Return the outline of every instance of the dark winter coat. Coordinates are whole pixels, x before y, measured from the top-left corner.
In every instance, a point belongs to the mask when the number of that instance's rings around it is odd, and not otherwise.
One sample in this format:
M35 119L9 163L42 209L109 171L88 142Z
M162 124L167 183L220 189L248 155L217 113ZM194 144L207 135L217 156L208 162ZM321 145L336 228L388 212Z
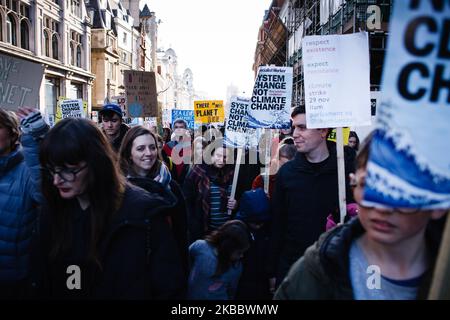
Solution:
M40 192L40 165L37 159L38 150L38 143L31 135L27 134L22 136L22 147L18 147L8 155L0 158L0 287L6 285L11 285L26 278L28 275L29 270L32 233L35 227L38 206L42 201L42 196ZM31 153L37 155L32 159L24 159L22 152Z
M111 145L116 153L118 153L123 139L126 133L130 128L129 126L124 123L122 123L120 127L120 133L118 137L111 142Z
M277 174L277 181L273 197L271 201L272 213L272 234L268 272L277 278L277 284L282 280L293 263L302 256L305 250L316 241L325 230L327 216L338 207L338 183L336 150L333 143L328 145L330 155L320 168L315 168L302 153L297 153L294 159L282 166ZM352 171L354 163L346 163L346 176ZM350 195L350 187L346 194Z
M172 180L170 182L170 191L161 184L152 179L139 177L128 177L129 182L140 187L149 192L157 194L163 198L168 204L164 211L167 217L173 234L178 247L180 256L182 260L183 268L186 275L186 282L189 271L188 232L187 211L185 199L180 187L176 181Z
M278 289L274 298L282 300L300 300L304 299L319 300L347 300L354 299L354 295L351 283L349 263L349 254L352 242L362 235L365 231L357 217L350 221L333 229L322 235L316 243L307 249L306 254L294 264ZM439 224L442 225L442 221L430 221L426 233L427 247L429 251L430 261L434 262L437 256L442 233ZM430 287L434 266L433 263L423 278L419 287L417 299L426 299Z
M268 300L272 298L269 288L269 274L267 273L266 266L268 262L268 250L270 241L269 228L266 221L266 224L256 231L249 228L252 236L252 241L248 250L246 251L242 260L243 270L240 277L235 299L242 300Z
M91 262L87 263L85 257L86 251L83 245L88 234L89 227L88 218L83 222L84 226L78 229L82 235L74 238L74 244L64 257L59 257L55 260L50 261L49 256L51 244L50 212L44 211L42 215L39 233L40 244L36 264L33 286L38 289L40 297L60 298L115 299L178 299L183 297L184 283L185 279L177 246L162 209L168 204L160 197L135 186L127 185L121 207L102 235L99 247L98 257L102 268ZM81 290L68 290L66 283L70 275L67 270L68 265L82 265L81 276ZM84 215L75 199L73 206L68 214L73 213L80 216Z

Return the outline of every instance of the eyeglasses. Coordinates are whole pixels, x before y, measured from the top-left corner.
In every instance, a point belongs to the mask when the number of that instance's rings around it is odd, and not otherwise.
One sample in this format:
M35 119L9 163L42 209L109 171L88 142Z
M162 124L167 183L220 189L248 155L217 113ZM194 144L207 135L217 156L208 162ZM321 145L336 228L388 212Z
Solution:
M55 174L59 176L60 178L66 182L71 182L75 181L76 177L77 174L86 168L87 168L87 164L79 168L75 169L64 168L60 170L56 170L53 168L47 167L46 169L48 173L53 178Z
M388 211L395 212L402 214L414 214L422 210L421 209L420 207L408 208L403 208L389 207L384 210ZM361 192L361 196L359 198L363 199L362 198L362 192L365 186L365 183L364 178L362 181L358 181L358 179L356 179L356 176L352 175L350 182L350 186L354 189L354 193L356 188L360 188L359 192ZM364 205L360 202L357 201L357 197L355 195L354 199L358 206L365 209L372 209L376 208L374 206L370 206Z

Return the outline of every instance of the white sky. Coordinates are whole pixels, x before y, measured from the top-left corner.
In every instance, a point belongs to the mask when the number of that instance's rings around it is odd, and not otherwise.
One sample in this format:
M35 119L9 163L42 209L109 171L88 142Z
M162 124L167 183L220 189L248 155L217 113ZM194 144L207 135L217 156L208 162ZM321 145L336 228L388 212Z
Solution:
M146 2L151 12L155 12L157 20L162 19L158 31L158 47L167 50L170 46L178 56L178 73L181 75L185 68L190 68L193 73L195 90L207 93L210 99L225 100L227 87L232 83L249 96L253 88L254 76L252 69L259 27L261 26L265 10L269 9L272 0L146 0L141 3L141 10Z

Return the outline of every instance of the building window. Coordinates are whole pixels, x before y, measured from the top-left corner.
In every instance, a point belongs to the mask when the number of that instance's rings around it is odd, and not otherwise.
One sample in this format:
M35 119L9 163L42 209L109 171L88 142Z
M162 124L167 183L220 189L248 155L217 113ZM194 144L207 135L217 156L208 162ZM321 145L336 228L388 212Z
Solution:
M78 44L77 48L76 59L76 66L81 68L81 48Z
M21 39L21 47L24 49L29 50L29 29L26 20L22 20L21 25L21 29L20 33Z
M50 57L50 42L49 37L47 33L47 32L44 31L44 55L48 57Z
M59 24L55 21L48 17L44 17L43 29L44 35L44 46L43 51L45 56L50 57L54 59L59 60Z
M56 110L57 100L60 95L60 92L59 79L55 78L46 77L45 80L45 102L46 110L47 114L52 115L54 115Z
M82 52L81 35L78 33L74 31L71 32L70 51L70 64L78 67L82 67Z
M67 96L70 99L83 99L83 85L79 83L71 82Z
M29 19L30 17L30 11L29 6L25 5L26 4L21 4L20 7L20 14L24 17L25 17Z
M7 17L6 25L7 31L7 42L13 45L17 45L17 37L16 24L15 20L12 16L12 14L8 14Z
M81 11L80 0L71 0L71 13L76 16L81 18Z
M123 35L123 44L127 44L127 33L124 32Z
M53 59L59 60L58 43L58 39L56 34L53 34L52 39L52 55Z
M70 64L72 65L76 64L74 62L74 45L71 41L70 46L70 48L69 53L70 57L69 61L70 59Z

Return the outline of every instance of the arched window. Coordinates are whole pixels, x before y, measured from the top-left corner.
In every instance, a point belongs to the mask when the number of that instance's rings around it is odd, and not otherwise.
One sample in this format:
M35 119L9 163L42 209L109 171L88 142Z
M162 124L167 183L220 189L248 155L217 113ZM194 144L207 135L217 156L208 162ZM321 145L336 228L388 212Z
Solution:
M20 31L21 41L21 47L24 49L29 50L29 30L27 22L24 20L22 20L21 25Z
M0 15L0 41L3 41L3 35L2 37L3 33L3 21L1 13Z
M79 46L77 46L76 59L76 65L77 67L81 67L81 47Z
M14 18L11 14L8 14L7 17L6 25L7 29L7 42L13 45L17 45L17 39L16 22Z
M50 57L50 42L49 38L48 33L44 31L44 55Z
M74 48L72 41L70 44L70 51L69 49L70 55L70 63L71 65L75 65L75 61Z
M58 44L58 39L55 33L52 37L52 58L57 60L59 59Z

